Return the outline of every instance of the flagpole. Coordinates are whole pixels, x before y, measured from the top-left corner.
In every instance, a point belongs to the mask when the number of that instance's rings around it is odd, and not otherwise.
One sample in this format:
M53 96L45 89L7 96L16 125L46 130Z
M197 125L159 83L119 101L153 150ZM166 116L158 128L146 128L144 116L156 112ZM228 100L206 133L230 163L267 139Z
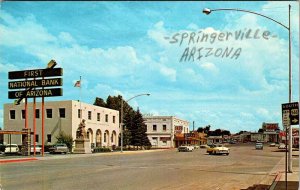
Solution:
M81 94L82 96L81 91L81 75L80 78L80 86L79 84L80 91L80 95L79 99L80 103L80 123L82 120L82 114L81 101Z

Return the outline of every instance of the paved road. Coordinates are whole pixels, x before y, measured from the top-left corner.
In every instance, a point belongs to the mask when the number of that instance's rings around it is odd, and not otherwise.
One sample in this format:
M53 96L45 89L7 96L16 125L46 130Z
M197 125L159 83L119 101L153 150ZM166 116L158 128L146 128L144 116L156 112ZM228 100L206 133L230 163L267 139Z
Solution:
M276 152L277 148L273 147L266 147L263 151L259 150L255 150L253 145L249 146L240 146L236 145L231 148L231 152L229 156L218 156L206 154L204 149L199 149L192 152L178 152L174 149L154 152L133 154L112 154L106 155L102 154L89 156L59 155L53 157L49 157L42 160L27 162L0 164L1 177L0 182L4 190L28 189L32 190L51 189L62 189L67 190L72 189L104 189L128 189L132 190L149 189L176 189L225 190L246 189L254 184L266 185L270 185L274 179L278 168L281 167L279 161L284 158L284 152Z

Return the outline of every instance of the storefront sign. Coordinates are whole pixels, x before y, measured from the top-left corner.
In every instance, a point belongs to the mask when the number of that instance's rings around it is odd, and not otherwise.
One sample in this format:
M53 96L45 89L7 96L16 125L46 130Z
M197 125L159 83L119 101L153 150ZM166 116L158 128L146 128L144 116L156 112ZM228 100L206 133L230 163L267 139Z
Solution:
M290 103L282 104L282 108L283 124L285 125L287 121L288 120L283 118L285 117L286 119L287 115L289 115L290 125L299 125L299 107L298 102L294 102Z
M50 78L52 79L47 79L33 80L17 81L9 82L8 84L8 88L11 89L15 89L37 87L45 87L58 86L62 86L63 84L63 80L60 78Z
M18 91L9 91L8 94L8 98L11 99L25 98L42 97L63 96L63 93L61 88L52 88L50 89L42 89L36 90Z
M274 132L278 130L279 130L279 124L277 123L264 123L263 127L264 131L269 132Z
M51 69L45 69L29 70L17 71L13 71L8 73L8 79L15 79L30 78L47 77L58 76L62 76L63 74L63 69L61 68L53 68Z

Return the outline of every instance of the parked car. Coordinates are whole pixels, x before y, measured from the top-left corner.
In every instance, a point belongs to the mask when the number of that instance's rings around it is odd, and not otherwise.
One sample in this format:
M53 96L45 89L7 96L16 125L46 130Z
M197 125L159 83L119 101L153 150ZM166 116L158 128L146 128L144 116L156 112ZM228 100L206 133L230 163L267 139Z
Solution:
M206 148L206 150L209 146L206 144L202 144L204 145L200 145L200 148Z
M5 148L5 154L14 153L14 154L19 153L19 148L17 144L7 144Z
M199 149L200 147L200 146L195 144L191 146L195 147L193 148L195 149Z
M207 153L211 155L212 154L222 154L229 155L229 148L226 147L222 145L218 144L212 144L214 145L209 145L211 146L207 148Z
M280 143L278 147L278 149L286 149L286 147L284 143Z
M65 153L65 154L69 152L69 150L66 144L55 144L53 147L49 148L49 152L52 153Z
M263 150L263 143L259 142L257 142L255 146L255 149L258 149Z
M269 144L270 147L275 147L277 145L274 143Z
M229 140L229 144L236 144L236 141L231 140L230 142Z
M190 145L184 145L186 144L179 146L178 148L178 152L192 152L194 149L194 147Z
M35 150L36 154L40 154L41 152L42 147L40 145L36 145ZM29 152L34 153L34 145L31 145L31 151Z

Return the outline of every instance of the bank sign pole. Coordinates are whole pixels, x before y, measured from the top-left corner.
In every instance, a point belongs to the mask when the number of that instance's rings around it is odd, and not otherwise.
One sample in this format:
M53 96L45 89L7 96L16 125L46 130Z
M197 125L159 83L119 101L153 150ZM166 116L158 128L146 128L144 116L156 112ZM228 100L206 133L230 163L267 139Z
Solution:
M282 118L283 126L285 130L285 136L286 156L286 166L285 173L286 171L285 179L287 185L287 171L289 171L289 173L292 173L292 147L293 143L292 132L292 125L299 125L299 103L297 102L290 102L292 103L288 103L282 104ZM287 140L289 140L289 149L287 146ZM288 162L287 160L287 152L289 152ZM287 166L287 162L288 164L288 169Z
M44 97L62 96L63 92L62 88L57 88L57 86L62 86L63 82L62 78L56 78L63 75L63 68L54 68L57 64L53 59L47 65L46 69L25 70L19 71L12 71L8 73L8 79L12 80L14 81L9 81L8 86L9 90L14 90L8 92L8 99L17 99L15 102L16 105L19 105L23 98L25 101L25 129L28 129L28 119L27 102L27 98L33 98L33 125L34 135L33 139L34 151L34 156L36 152L35 147L36 149L36 98L42 97L42 110L41 108L42 114L42 154L44 157ZM27 153L30 153L30 148L31 147L27 146ZM26 138L31 138L30 136ZM17 80L22 79L24 80Z

